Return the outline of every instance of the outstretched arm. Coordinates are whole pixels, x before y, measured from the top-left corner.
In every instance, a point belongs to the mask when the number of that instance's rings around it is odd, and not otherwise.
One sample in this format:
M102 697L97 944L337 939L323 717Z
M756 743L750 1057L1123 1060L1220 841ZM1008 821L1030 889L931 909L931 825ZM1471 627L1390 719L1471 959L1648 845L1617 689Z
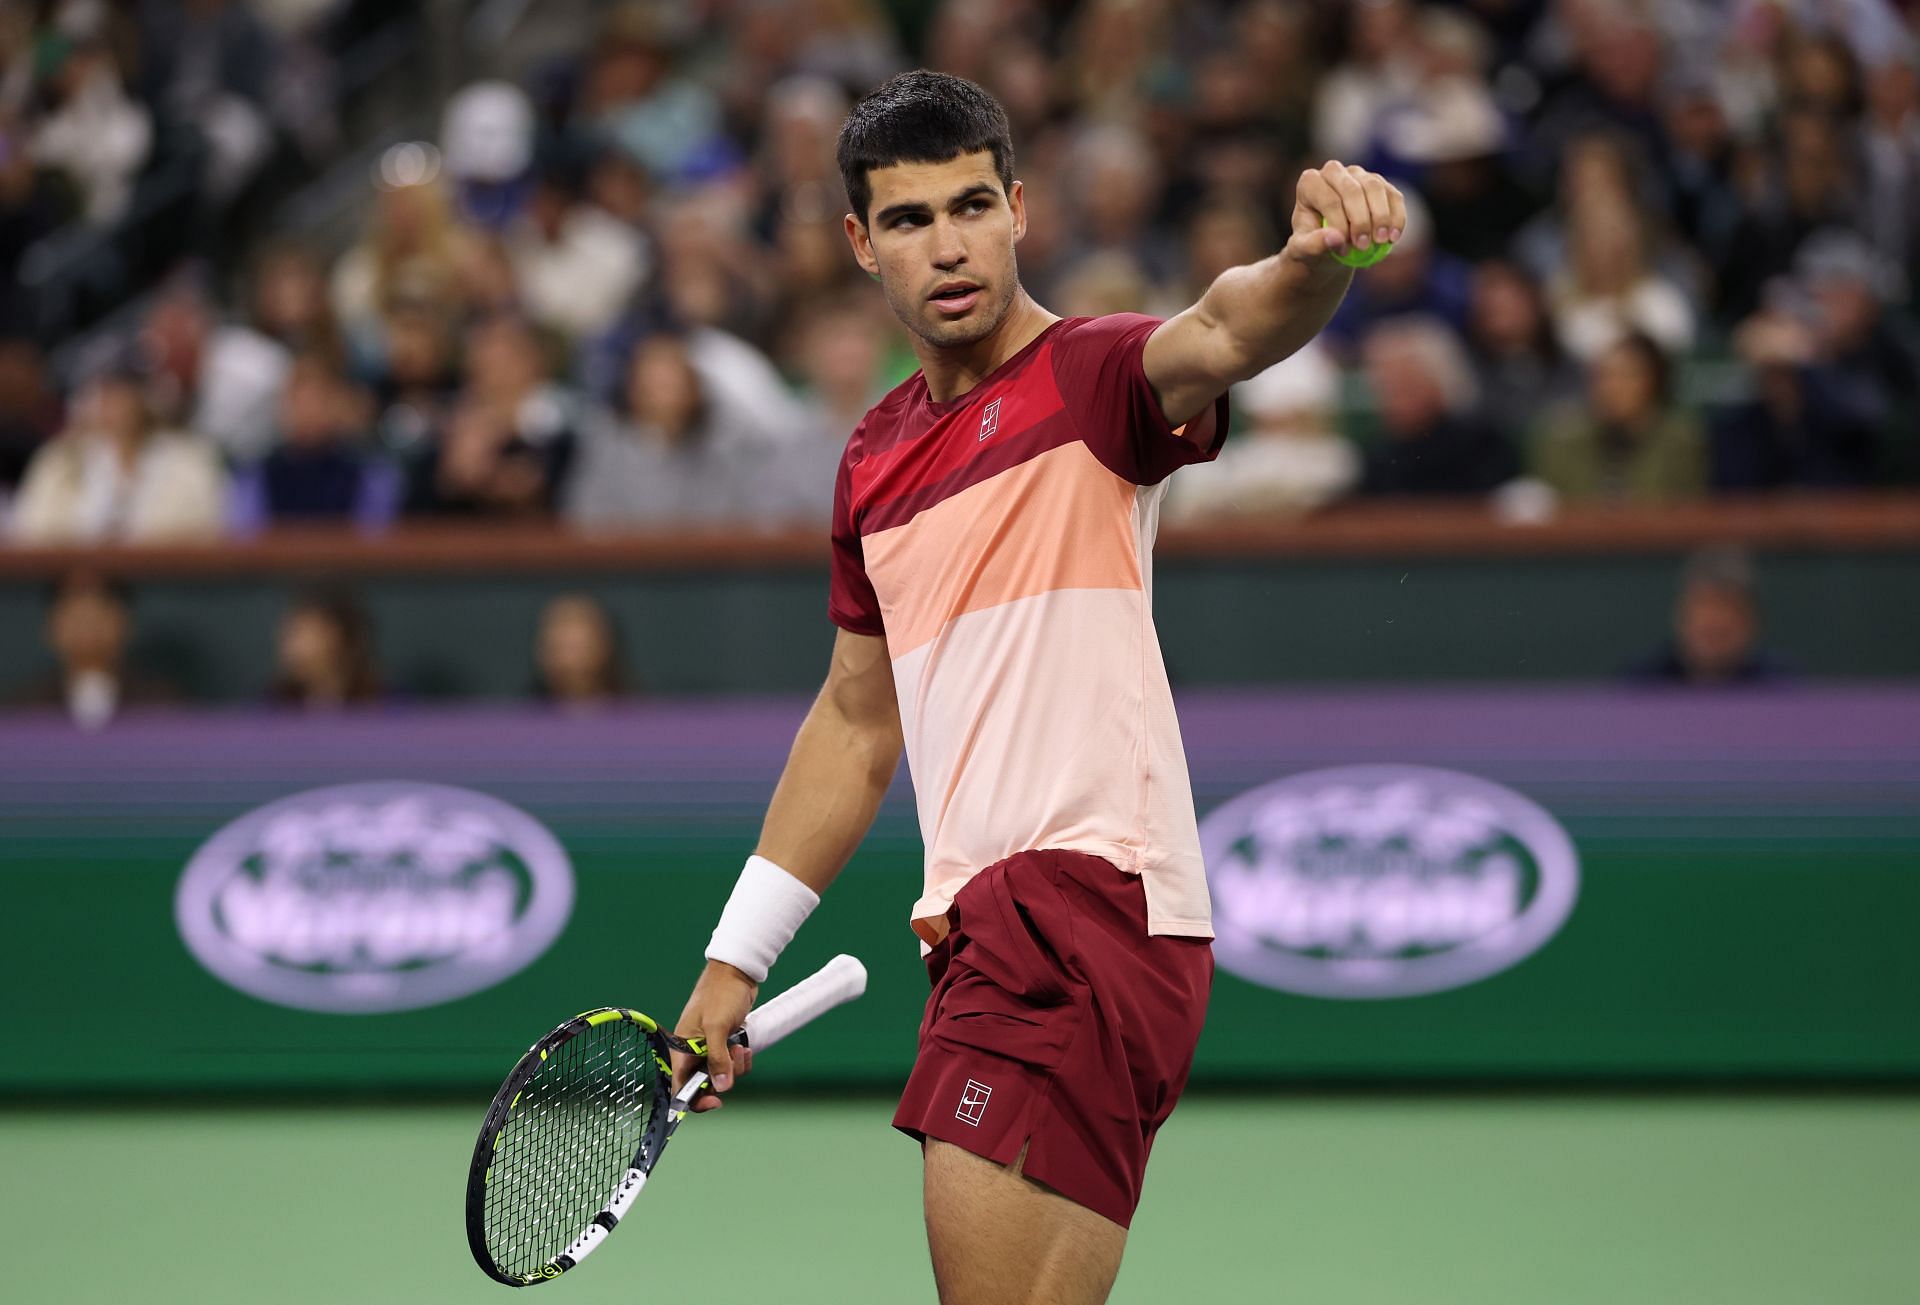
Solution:
M1282 251L1258 263L1232 268L1221 274L1194 305L1160 325L1146 342L1142 364L1169 423L1179 427L1201 413L1230 386L1255 375L1299 349L1325 326L1346 293L1354 272L1330 256L1347 248L1364 252L1379 243L1399 240L1407 215L1401 193L1381 177L1358 167L1331 162L1302 174L1298 183L1289 239Z
M895 692L885 639L842 631L837 636L827 681L800 728L767 813L756 854L772 865L762 871L776 890L792 893L797 888L778 877L783 873L816 897L829 886L867 833L898 765L903 745ZM750 1067L751 1050L730 1050L725 1039L743 1023L757 993L757 978L724 961L709 959L675 1028L680 1037L705 1036L709 1047L707 1067L717 1091L728 1090L733 1075ZM675 1090L698 1066L692 1058L675 1054ZM716 1097L704 1096L694 1106L703 1110L719 1103Z

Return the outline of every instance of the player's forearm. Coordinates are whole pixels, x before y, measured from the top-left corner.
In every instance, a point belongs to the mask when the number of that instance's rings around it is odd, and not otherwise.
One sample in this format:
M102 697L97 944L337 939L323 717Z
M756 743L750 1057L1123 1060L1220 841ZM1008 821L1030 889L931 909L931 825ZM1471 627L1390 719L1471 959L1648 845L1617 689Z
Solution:
M1254 264L1229 268L1214 280L1195 307L1207 327L1213 351L1212 367L1228 384L1248 379L1300 349L1323 329L1338 308L1352 280L1353 270L1325 258L1306 263L1283 252Z
M768 810L757 851L818 893L823 893L849 859L870 828L899 763L902 741L896 713L875 711L863 717L840 704L831 685L821 695L802 724Z

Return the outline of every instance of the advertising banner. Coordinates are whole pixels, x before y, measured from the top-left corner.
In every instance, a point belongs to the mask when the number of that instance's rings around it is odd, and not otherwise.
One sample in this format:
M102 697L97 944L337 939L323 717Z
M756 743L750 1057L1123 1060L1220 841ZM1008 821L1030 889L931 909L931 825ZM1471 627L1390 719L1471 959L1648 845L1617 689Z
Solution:
M1675 1077L1896 1079L1920 1075L1920 955L1909 935L1920 910L1920 689L1864 688L1685 696L1601 690L1183 694L1180 707L1214 906L1218 976L1194 1080L1204 1084L1379 1080L1638 1080ZM94 734L42 715L0 717L0 1092L488 1089L525 1045L565 1016L603 1004L677 1017L719 908L754 840L804 699L658 703L583 718L527 710L403 711L321 718L233 713L134 717ZM906 916L919 887L920 841L904 773L868 840L767 984L769 994L842 950L868 963L870 995L761 1060L755 1075L785 1085L897 1084L909 1065L926 979Z

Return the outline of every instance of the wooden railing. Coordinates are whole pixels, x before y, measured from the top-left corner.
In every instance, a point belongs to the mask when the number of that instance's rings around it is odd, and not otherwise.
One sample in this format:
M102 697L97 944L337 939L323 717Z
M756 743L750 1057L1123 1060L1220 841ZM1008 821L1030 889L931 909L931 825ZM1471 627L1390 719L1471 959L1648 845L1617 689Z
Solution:
M1298 519L1162 529L1158 553L1169 558L1401 557L1435 555L1477 557L1683 552L1711 544L1740 544L1759 551L1920 551L1920 493L1723 500L1682 506L1570 510L1541 525L1505 523L1480 506L1449 503L1343 506ZM0 580L41 580L84 566L129 578L276 574L489 573L740 570L824 566L828 554L825 530L691 529L615 535L581 534L543 527L414 525L376 536L336 530L284 530L249 539L161 545L76 548L0 548Z

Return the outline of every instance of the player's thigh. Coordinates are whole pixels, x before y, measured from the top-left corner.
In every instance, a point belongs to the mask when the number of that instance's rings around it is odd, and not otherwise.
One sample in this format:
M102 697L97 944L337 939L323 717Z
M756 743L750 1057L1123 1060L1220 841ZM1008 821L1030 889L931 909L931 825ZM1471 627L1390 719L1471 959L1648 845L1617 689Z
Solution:
M949 1143L928 1138L924 1148L926 1218L930 1248L941 1305L1096 1305L1106 1301L1119 1267L1127 1235L1123 1227L1018 1174L1019 1165L1004 1167Z

